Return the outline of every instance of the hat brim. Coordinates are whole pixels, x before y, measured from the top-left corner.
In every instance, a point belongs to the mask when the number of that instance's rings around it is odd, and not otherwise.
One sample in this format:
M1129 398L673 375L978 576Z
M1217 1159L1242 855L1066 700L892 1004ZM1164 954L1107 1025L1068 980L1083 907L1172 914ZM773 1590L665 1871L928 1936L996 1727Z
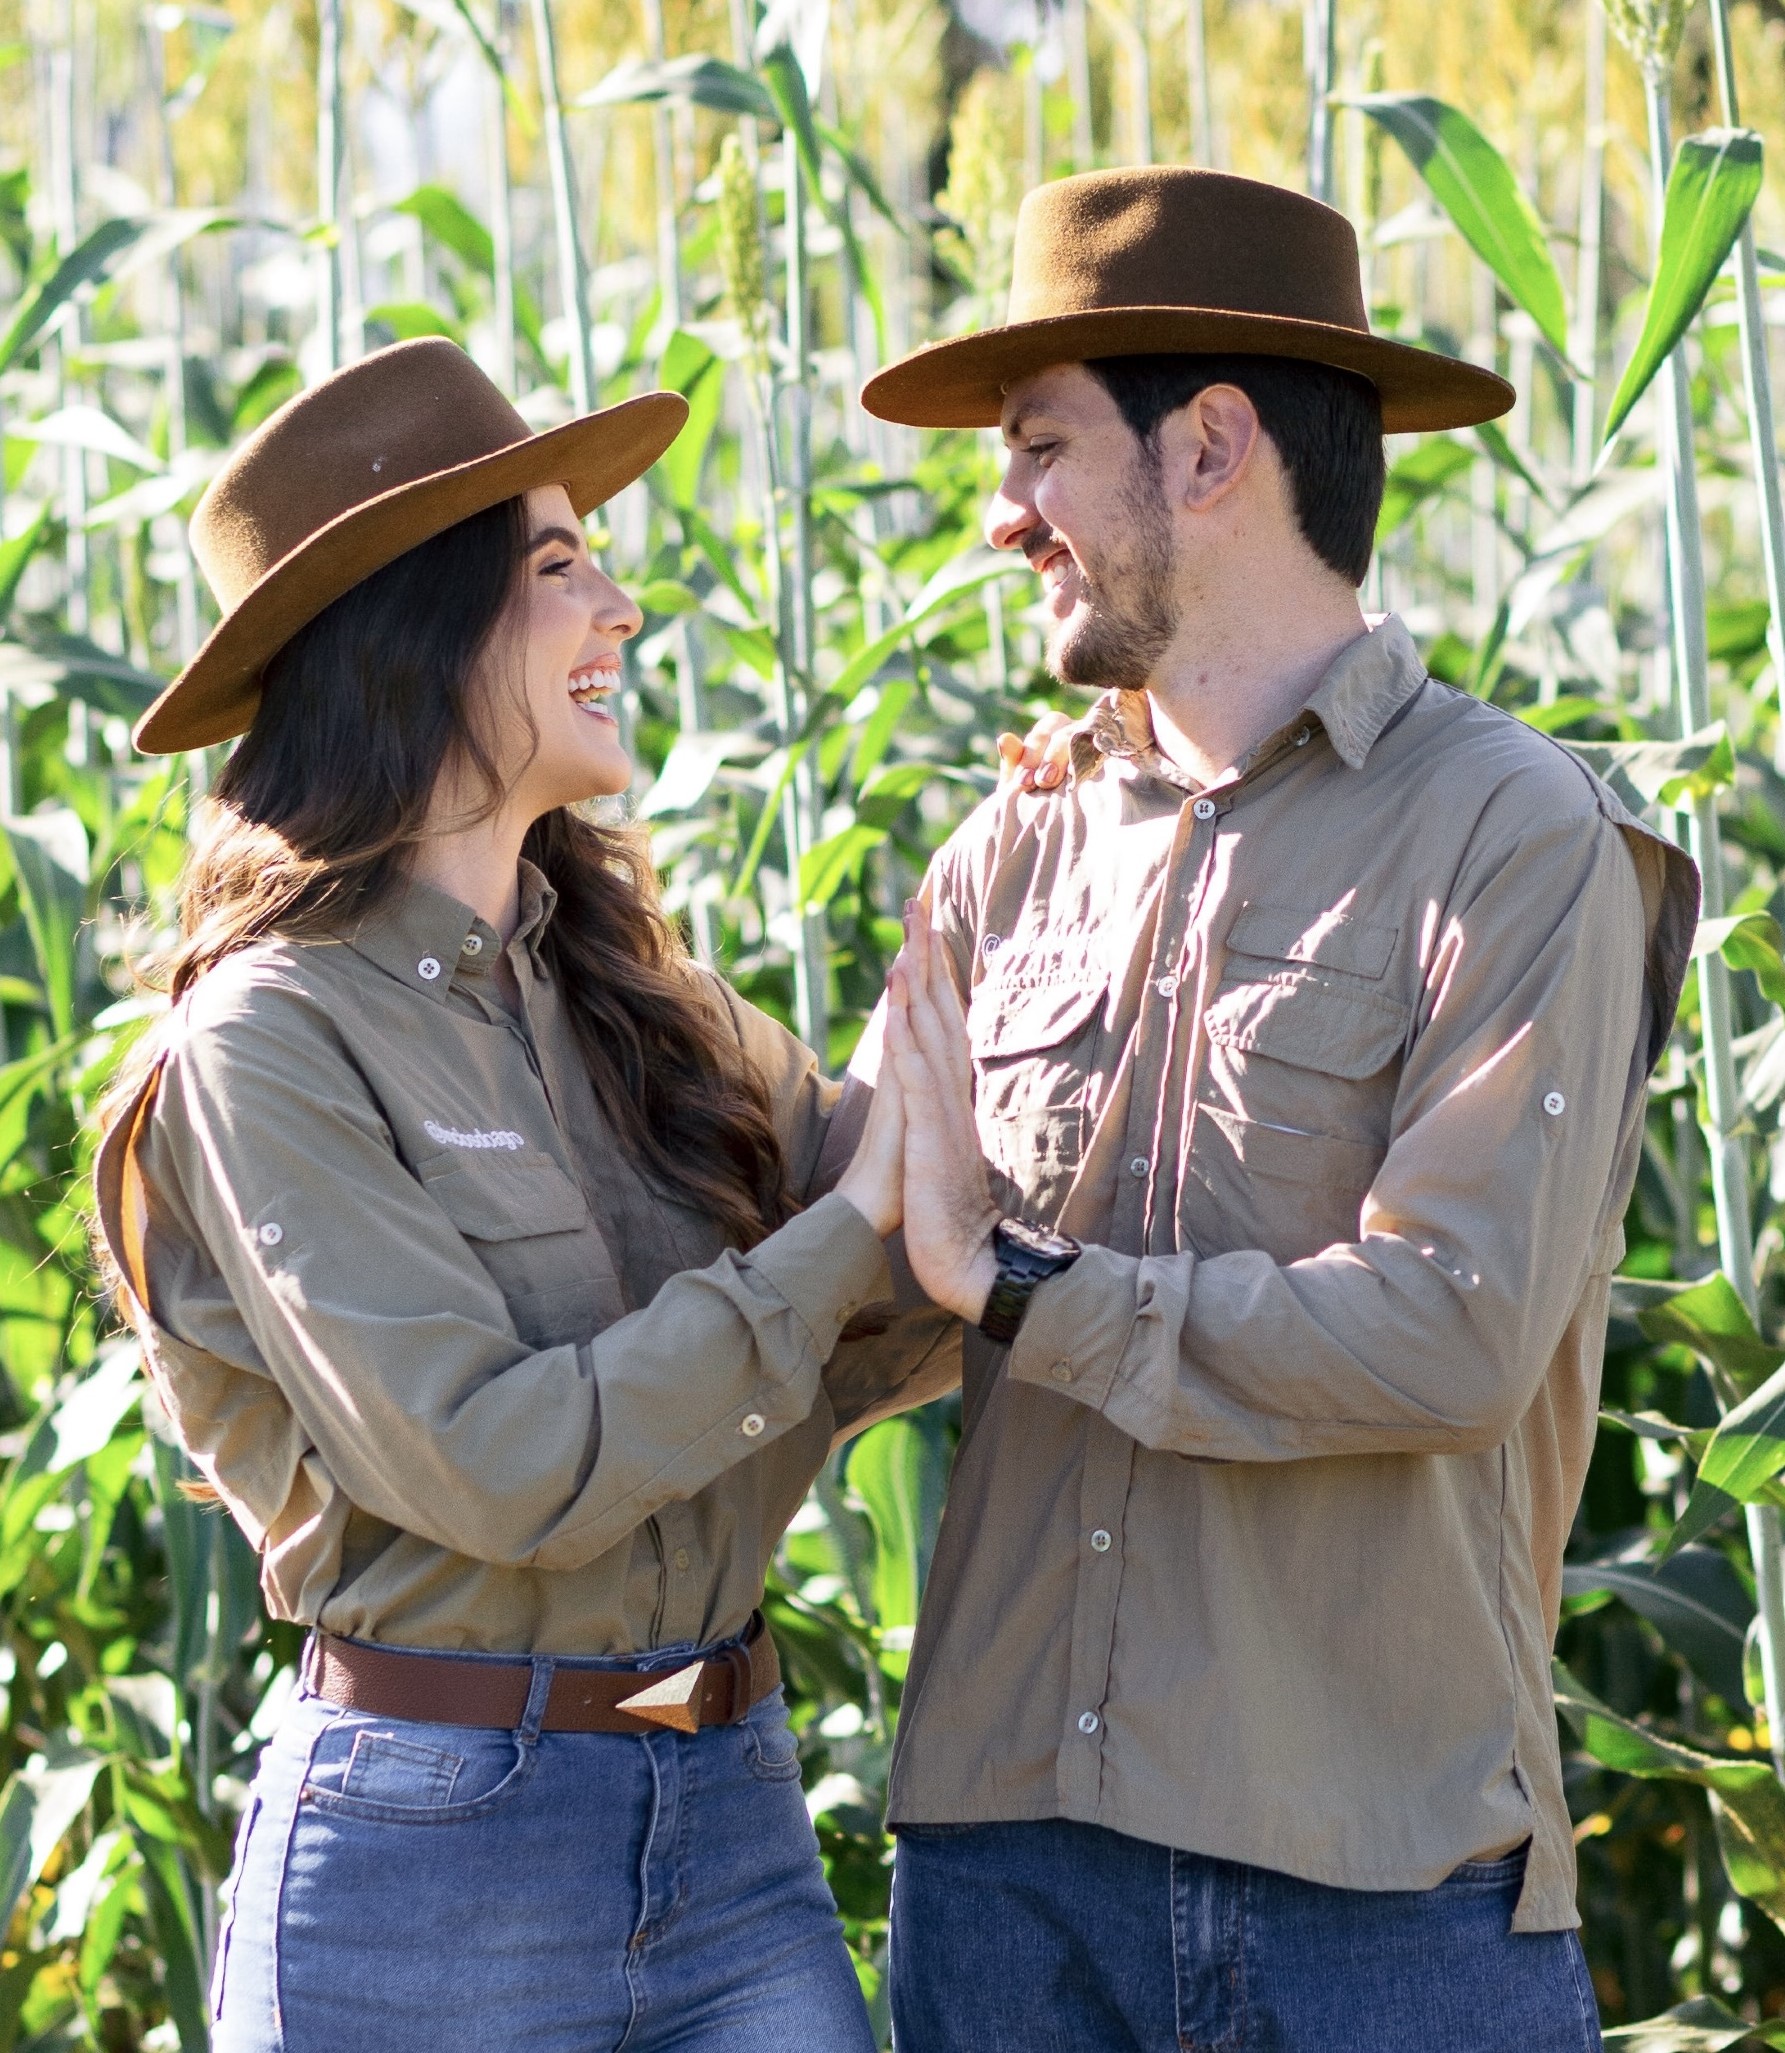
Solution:
M1505 414L1515 404L1515 388L1494 373L1436 353L1333 324L1212 309L1155 306L1090 310L997 327L924 347L870 378L861 395L863 407L881 419L918 427L987 427L999 425L1005 392L1011 384L1055 365L1102 357L1162 353L1222 353L1288 357L1357 372L1377 385L1387 433L1420 432L1477 425Z
M645 473L672 444L688 417L688 403L680 394L660 392L642 395L527 438L501 450L396 487L331 520L268 570L221 620L197 653L141 718L132 737L142 753L163 754L215 745L246 732L258 707L263 667L288 640L354 585L463 519L543 485L562 484L579 519Z

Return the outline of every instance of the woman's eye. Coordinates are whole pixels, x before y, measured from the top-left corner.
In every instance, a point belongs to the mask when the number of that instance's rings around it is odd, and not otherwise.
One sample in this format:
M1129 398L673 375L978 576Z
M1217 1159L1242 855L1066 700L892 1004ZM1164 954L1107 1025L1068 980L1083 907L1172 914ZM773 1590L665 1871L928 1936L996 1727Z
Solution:
M541 566L541 575L562 575L568 573L573 567L573 560L566 558L548 562Z

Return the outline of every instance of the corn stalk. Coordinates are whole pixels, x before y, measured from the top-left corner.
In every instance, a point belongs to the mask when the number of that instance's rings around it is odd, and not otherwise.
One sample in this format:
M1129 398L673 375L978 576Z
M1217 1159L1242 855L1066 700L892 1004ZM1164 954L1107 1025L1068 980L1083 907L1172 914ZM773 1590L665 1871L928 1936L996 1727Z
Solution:
M592 411L596 399L585 261L578 230L579 200L560 90L555 37L550 0L531 0L537 69L545 120L546 152L550 171L559 291L567 329L568 383L573 405L579 414Z

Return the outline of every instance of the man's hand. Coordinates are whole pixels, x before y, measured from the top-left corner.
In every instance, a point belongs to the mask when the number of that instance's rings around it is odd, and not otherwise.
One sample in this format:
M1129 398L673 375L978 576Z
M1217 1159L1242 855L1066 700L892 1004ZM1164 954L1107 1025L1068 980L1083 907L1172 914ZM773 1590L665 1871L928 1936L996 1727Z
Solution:
M1026 791L1055 789L1063 782L1069 765L1070 751L1068 732L1076 723L1064 712L1049 710L1039 716L1025 738L1008 732L999 734L996 745L1000 761L1000 788L1014 783Z
M992 1201L978 1144L966 1023L944 950L934 939L926 907L914 899L906 905L906 942L889 975L883 1084L889 1069L896 1075L904 1103L904 1242L914 1275L931 1300L976 1325L998 1271L990 1235L1002 1216Z

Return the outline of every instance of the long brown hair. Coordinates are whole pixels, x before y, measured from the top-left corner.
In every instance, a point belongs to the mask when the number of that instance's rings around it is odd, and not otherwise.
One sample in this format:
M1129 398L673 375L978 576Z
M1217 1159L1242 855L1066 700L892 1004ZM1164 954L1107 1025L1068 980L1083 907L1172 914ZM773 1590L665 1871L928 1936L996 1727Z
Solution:
M273 935L302 940L340 931L404 886L408 853L421 840L436 780L457 754L484 785L492 811L503 795L473 677L522 581L527 538L525 503L515 499L468 518L366 578L295 635L267 667L258 715L218 777L181 884L181 939L161 973L174 1000L223 957ZM791 1211L767 1087L660 907L649 849L633 831L604 827L566 807L537 820L523 846L559 897L540 946L564 996L599 1107L623 1147L671 1196L713 1217L733 1244L747 1248Z

